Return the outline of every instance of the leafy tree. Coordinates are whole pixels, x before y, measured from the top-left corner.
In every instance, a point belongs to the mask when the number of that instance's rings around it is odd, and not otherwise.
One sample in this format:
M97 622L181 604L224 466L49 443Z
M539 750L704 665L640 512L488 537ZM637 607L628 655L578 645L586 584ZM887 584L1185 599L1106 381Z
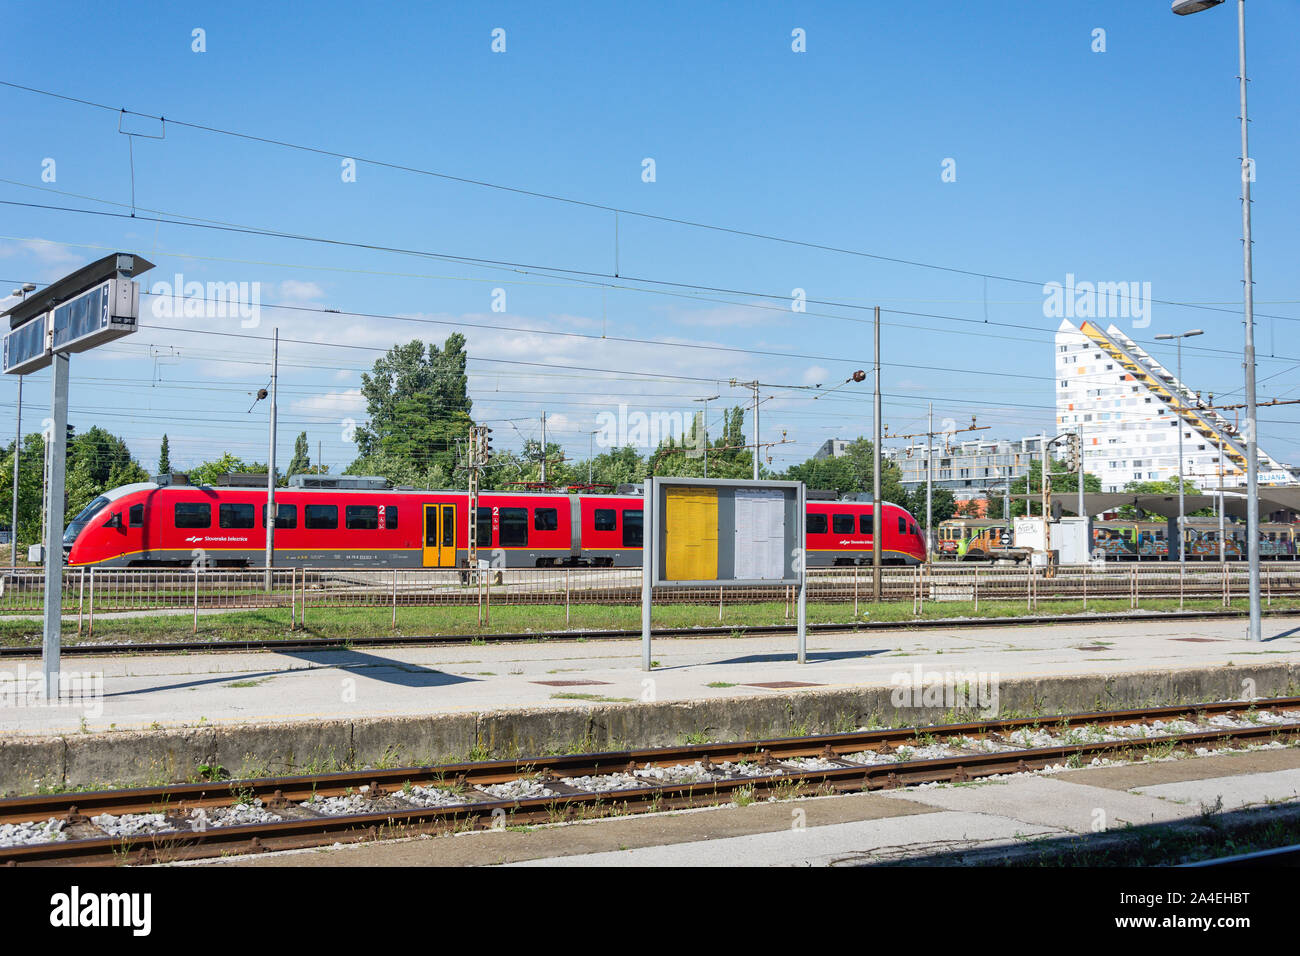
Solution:
M367 401L369 422L357 430L355 437L359 454L357 468L364 473L380 473L375 463L403 462L423 473L436 464L448 475L456 465L457 443L466 441L471 422L464 336L454 333L447 338L442 349L430 342L428 346L418 340L395 346L376 363L370 373L362 373L362 393Z
M162 475L170 474L171 466L169 454L169 440L167 434L163 434L161 442L157 474Z
M39 432L27 435L23 440L19 472L17 541L30 543L38 539L41 521L44 444L43 436ZM4 462L0 468L0 522L7 526L12 515L14 455L14 443L10 442L5 450Z
M306 431L300 433L295 442L295 450L285 475L290 476L302 473L310 473L311 464L309 454L309 448Z
M1130 481L1124 487L1125 493L1177 496L1179 488L1178 479L1175 475L1169 479L1160 481ZM1135 519L1151 517L1157 520L1166 520L1164 515L1146 512L1132 505L1123 505L1118 510L1119 516L1128 519ZM1183 490L1185 495L1202 493L1191 479L1183 478ZM1209 516L1214 514L1213 508L1206 508L1188 512L1186 516Z
M226 473L266 473L267 467L265 463L248 463L232 453L226 451L221 457L215 460L203 463L190 469L188 478L192 484L217 485Z
M856 474L853 464L845 457L818 458L814 457L801 464L790 466L781 477L785 480L803 481L808 489L833 490L841 497L858 491Z

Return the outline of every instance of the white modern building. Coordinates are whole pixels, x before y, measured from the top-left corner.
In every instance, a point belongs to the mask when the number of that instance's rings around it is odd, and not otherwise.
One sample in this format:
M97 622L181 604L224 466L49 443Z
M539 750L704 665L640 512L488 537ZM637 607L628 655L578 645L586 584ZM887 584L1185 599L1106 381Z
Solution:
M925 443L914 443L902 448L886 449L884 455L900 468L902 485L909 491L925 487L929 471L934 487L952 491L956 500L963 501L974 498L999 497L1006 483L1028 475L1032 462L1041 460L1043 446L1049 437L1040 435L1013 440L971 440L946 444L937 441L930 447L935 459L931 467Z
M1077 327L1066 319L1059 327L1054 341L1058 432L1081 431L1085 470L1100 477L1103 491L1121 491L1128 482L1177 479L1179 430L1182 425L1183 476L1208 491L1222 483L1230 487L1245 484L1245 445L1237 426L1218 412L1112 324L1104 330L1089 320ZM1260 484L1291 485L1298 483L1290 471L1261 448L1257 450Z

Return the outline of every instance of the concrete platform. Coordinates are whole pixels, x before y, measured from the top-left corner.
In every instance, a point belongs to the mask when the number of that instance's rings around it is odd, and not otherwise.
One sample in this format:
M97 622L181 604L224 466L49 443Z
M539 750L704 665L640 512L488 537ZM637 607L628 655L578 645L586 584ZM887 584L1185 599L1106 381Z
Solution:
M235 776L373 765L394 766L497 756L501 757L826 732L997 715L1042 714L1208 699L1300 694L1300 622L1300 618L1267 618L1265 643L1245 642L1243 621L1152 622L834 634L810 637L808 664L796 664L792 636L655 640L653 673L641 671L639 641L603 641L337 651L186 654L67 659L82 676L90 697L54 706L16 696L14 680L0 677L0 792L103 783L146 784L193 778L202 766L222 768ZM4 671L29 678L36 667L9 664Z

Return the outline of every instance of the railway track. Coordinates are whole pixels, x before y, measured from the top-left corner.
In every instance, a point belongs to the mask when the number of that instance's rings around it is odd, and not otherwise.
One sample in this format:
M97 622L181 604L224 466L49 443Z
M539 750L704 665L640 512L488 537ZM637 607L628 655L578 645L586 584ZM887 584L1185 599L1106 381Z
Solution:
M281 640L179 641L134 643L65 643L60 651L63 656L102 656L159 653L276 651L281 652L334 650L385 647L417 647L487 643L523 643L539 641L630 640L642 637L639 628L548 632L474 633L431 635L391 635L369 638L290 638ZM1240 618L1246 614L1242 610L1211 611L1125 612L1116 613L1024 616L971 619L966 618L900 621L864 621L808 625L809 634L863 631L918 630L1118 622L1167 621L1191 621ZM654 628L654 637L707 637L730 636L739 631L751 636L793 634L797 628L793 625ZM40 644L0 646L0 659L40 657ZM1264 616L1295 616L1295 610L1263 610Z
M391 838L706 806L761 799L869 791L935 782L956 782L1149 751L1198 750L1273 741L1300 744L1300 696L1075 714L1054 718L1022 718L753 741L354 772L0 799L0 841L0 864L145 864Z

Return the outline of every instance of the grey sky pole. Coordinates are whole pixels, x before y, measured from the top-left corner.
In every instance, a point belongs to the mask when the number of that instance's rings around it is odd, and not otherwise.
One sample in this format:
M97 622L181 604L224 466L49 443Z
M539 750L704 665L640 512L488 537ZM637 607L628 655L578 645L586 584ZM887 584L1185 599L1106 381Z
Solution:
M275 489L276 485L277 404L278 354L278 327L274 330L273 343L273 354L270 397L271 401L270 410L268 467L268 495L266 519L265 589L271 590L274 561L274 544L276 517Z
M1178 521L1178 548L1180 565L1185 567L1185 507L1183 469L1184 465L1183 438L1184 422L1181 414L1176 412L1178 427L1178 452L1179 458L1177 471L1178 481L1179 512ZM1180 392L1183 387L1182 383L1181 352L1183 336L1179 336L1177 340L1177 362L1178 370L1177 375Z
M541 412L541 450L540 483L546 484L547 468L546 417L546 411Z
M62 546L69 383L69 356L55 353L51 365L51 407L52 429L49 443L49 478L45 526L45 579L43 665L48 700L58 700L61 645L63 550Z
M657 530L653 524L654 506L654 478L647 476L643 485L643 545L642 616L641 624L642 644L642 670L649 672L652 668L651 629L652 586L657 536Z
M929 406L927 441L926 508L926 540L927 548L926 561L930 560L930 554L933 546L932 523L932 491L934 467L933 462L934 455L933 442L934 435L933 426L933 402Z
M761 451L760 441L759 414L759 383L755 379L754 386L754 445L753 478L756 482L759 478L759 458Z
M805 664L807 660L806 602L807 588L806 508L806 485L800 484L797 499L798 503L797 508L801 554L799 576L797 614L798 656L798 664Z
M1252 263L1250 166L1248 142L1247 87L1245 26L1245 1L1239 0L1238 5L1241 151L1245 343L1244 347L1245 383L1247 406L1246 429L1247 463L1247 536L1249 575L1249 615L1248 638L1253 641L1262 641L1260 582L1260 562L1258 532L1259 518L1257 444L1256 371L1253 322L1253 276Z
M1085 514L1084 493L1084 479L1086 472L1084 461L1083 430L1081 422L1077 425L1078 447L1077 484L1078 504L1078 516L1084 520L1089 516ZM1087 527L1085 523L1085 535Z
M22 434L21 429L22 396L23 376L19 375L18 380L16 430L16 434L14 454L11 520L11 571L16 570L16 561L18 545L17 529L18 523L19 472Z
M874 435L873 458L872 561L873 576L872 591L873 602L879 603L881 599L881 540L882 518L881 480L882 436L880 338L880 309L878 305L874 310L874 404L873 423Z

